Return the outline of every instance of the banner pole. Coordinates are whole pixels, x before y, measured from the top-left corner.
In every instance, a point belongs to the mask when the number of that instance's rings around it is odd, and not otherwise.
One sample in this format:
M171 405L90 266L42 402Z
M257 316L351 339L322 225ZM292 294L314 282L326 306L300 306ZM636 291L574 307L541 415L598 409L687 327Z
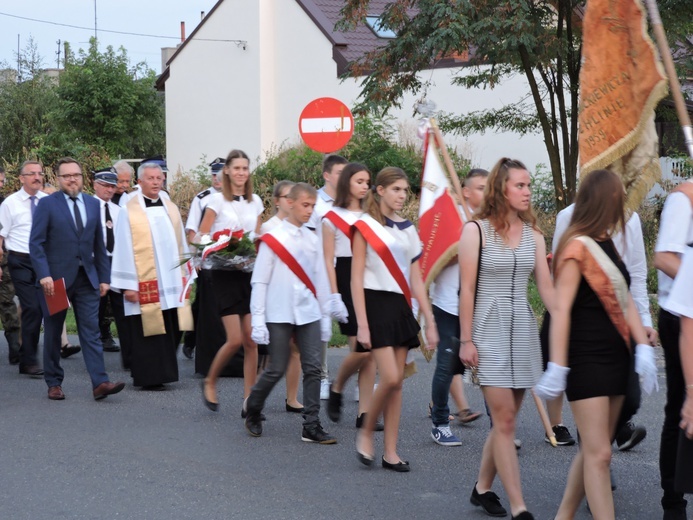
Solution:
M453 187L465 214L466 221L471 221L472 216L470 211L463 196L461 185L443 139L442 134L434 119L430 118L431 127L434 133L438 147L441 151L448 174L452 182Z
M684 136L685 143L690 157L693 158L693 129L681 90L681 86L676 71L671 52L664 30L656 0L645 0L653 30L664 66L667 75L670 83L671 92Z

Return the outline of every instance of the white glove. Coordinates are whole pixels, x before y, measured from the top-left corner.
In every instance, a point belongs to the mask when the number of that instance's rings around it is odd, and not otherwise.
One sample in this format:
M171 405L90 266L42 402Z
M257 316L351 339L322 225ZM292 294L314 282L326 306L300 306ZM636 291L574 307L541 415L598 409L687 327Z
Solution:
M261 345L269 345L269 331L266 325L264 316L258 315L252 315L251 320L251 324L252 328L251 333L251 338L256 344Z
M342 323L348 323L348 311L342 299L341 294L337 293L332 293L329 298L329 312L331 317L336 320Z
M534 388L534 393L541 398L547 400L554 399L558 397L565 391L567 383L567 378L570 368L561 366L549 361L546 370L540 380Z
M659 389L657 378L658 371L656 366L654 348L649 345L643 344L637 344L635 350L635 370L641 377L641 388L649 395L653 390L658 391Z
M326 317L322 317L320 321L321 336L320 336L323 343L327 342L331 339L332 333L332 319L328 316Z

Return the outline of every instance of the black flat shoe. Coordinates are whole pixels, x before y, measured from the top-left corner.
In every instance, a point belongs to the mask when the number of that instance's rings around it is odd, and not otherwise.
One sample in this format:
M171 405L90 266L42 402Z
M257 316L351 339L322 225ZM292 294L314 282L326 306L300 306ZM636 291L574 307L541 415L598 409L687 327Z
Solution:
M304 413L304 407L294 407L290 405L289 405L287 400L285 400L285 404L286 412L293 413L301 414Z
M357 448L357 452L356 450L358 460L364 465L368 467L372 466L374 462L374 457L361 453Z
M61 349L60 354L61 358L65 359L71 356L80 352L81 351L81 347L77 345L75 346L67 344L61 347Z
M367 416L367 412L363 412L361 415L357 416L356 421L356 426L357 430L362 428ZM384 424L377 420L373 431L376 432L380 432L384 431Z
M411 468L408 461L400 461L394 464L387 462L383 456L382 461L382 468L390 470L397 472L409 472Z
M204 379L201 383L201 385L203 401L206 407L210 410L214 412L218 412L218 403L215 403L210 401L206 398L205 389L205 383Z

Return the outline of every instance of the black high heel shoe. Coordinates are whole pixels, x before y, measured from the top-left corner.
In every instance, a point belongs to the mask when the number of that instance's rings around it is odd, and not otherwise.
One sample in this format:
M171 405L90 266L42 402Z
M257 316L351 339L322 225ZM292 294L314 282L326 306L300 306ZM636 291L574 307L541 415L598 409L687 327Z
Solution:
M385 469L392 470L396 472L409 472L411 468L408 461L400 461L394 464L387 462L383 456L382 461L382 467Z
M206 407L210 410L214 412L218 412L218 403L215 403L210 401L206 398L205 389L205 380L201 381L201 385L203 401Z

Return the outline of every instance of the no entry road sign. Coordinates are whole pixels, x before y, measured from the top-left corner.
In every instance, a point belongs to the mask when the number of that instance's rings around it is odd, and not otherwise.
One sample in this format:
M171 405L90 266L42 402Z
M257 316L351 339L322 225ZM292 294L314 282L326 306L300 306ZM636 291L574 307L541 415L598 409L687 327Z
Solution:
M327 97L312 100L303 110L299 119L299 132L307 146L316 151L323 153L332 153L344 147L348 142L353 134L354 124L353 116L347 106L339 100Z

